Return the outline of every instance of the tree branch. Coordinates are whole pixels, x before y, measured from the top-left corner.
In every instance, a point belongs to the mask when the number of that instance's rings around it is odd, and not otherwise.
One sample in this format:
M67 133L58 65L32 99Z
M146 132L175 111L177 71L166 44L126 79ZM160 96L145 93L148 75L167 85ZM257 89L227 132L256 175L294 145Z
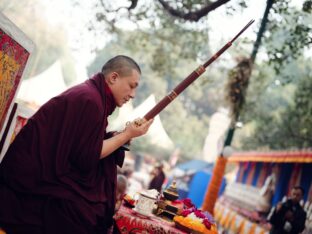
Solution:
M107 12L117 12L121 10L122 9L128 9L126 10L130 11L136 8L137 4L138 4L138 0L131 0L131 5L129 7L123 6L120 7L114 10L108 9L106 7L103 1L104 0L100 0L100 2L102 6L105 10Z
M131 4L128 8L129 11L136 8L138 1L139 0L131 0Z
M218 0L214 2L211 3L211 2L208 3L200 9L196 11L191 11L187 13L185 13L179 10L177 10L171 7L166 1L162 0L158 0L159 2L167 12L173 16L189 21L199 21L199 19L207 15L209 12L214 10L220 6L230 1L231 0Z

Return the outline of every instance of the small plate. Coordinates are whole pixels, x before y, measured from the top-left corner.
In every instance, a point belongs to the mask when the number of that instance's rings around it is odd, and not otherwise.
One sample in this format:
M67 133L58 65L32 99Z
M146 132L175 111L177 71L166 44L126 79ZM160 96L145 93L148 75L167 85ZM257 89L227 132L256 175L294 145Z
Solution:
M147 214L140 211L135 208L131 209L139 216L143 216L145 218L151 218L151 214Z

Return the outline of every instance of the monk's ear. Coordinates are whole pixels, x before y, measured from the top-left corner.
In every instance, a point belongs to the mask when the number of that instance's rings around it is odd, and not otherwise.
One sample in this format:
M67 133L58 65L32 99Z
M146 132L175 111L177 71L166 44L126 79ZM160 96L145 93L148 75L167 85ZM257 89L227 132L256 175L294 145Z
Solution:
M116 81L118 77L119 76L117 72L113 72L109 75L108 79L108 83L111 85L113 85Z

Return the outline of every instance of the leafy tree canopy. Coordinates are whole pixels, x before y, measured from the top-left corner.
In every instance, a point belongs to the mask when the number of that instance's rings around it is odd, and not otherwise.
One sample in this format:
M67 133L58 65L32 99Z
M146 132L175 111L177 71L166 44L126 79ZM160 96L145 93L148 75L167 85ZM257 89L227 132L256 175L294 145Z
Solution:
M156 92L158 97L164 95L164 90L169 91L199 64L215 51L211 51L209 45L209 14L219 7L226 10L228 14L235 14L239 11L243 11L253 1L202 1L190 0L168 1L161 0L155 1L126 1L121 5L108 1L96 1L96 21L90 22L90 29L98 28L98 24L104 24L103 29L115 34L114 44L119 44L121 49L127 48L129 53L144 61L142 65L148 79L142 85L147 91L138 101L150 92ZM311 47L311 1L302 1L302 8L294 7L293 1L276 0L272 2L267 25L267 29L259 47L259 55L254 66L249 88L247 92L246 105L243 109L240 119L245 123L245 127L240 131L236 137L234 146L244 149L251 148L255 149L265 147L273 149L286 146L275 141L277 135L284 140L290 137L295 138L302 132L297 129L295 134L283 132L280 124L287 124L282 116L290 115L294 96L298 94L299 81L307 77L307 73L303 72L308 64L303 53ZM187 90L165 111L161 115L169 135L183 147L182 151L198 154L202 146L205 134L203 129L208 129L207 124L209 117L223 101L224 87L229 67L221 58L218 66L209 68L209 78L205 75ZM232 56L247 55L251 45L251 41L245 40L245 44L243 43L229 51ZM126 20L133 23L132 31L127 30L120 25ZM105 49L116 52L110 44ZM304 102L303 111L307 108L308 102ZM257 137L266 140L262 141L256 141ZM190 138L196 138L195 142L190 142ZM295 142L301 142L299 137ZM298 143L298 148L304 145ZM243 138L245 143L241 143Z

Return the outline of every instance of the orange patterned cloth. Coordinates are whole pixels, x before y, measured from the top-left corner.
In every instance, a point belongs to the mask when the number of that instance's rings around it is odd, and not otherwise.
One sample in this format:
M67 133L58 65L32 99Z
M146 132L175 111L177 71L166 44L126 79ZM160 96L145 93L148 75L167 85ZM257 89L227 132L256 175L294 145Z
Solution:
M219 191L222 183L222 179L224 175L225 169L227 163L227 159L223 157L219 156L215 164L210 182L207 189L202 208L204 211L208 211L209 213L213 214L215 204L217 200Z
M297 151L280 151L258 152L237 152L232 155L229 159L229 162L268 162L273 163L271 162L284 163L311 163L312 161L312 151L310 150L299 150Z
M120 233L124 234L129 233L158 234L180 234L187 233L183 231L176 228L174 223L165 220L153 215L148 216L144 216L136 212L132 209L124 206L121 206L119 210L114 217L115 220Z

